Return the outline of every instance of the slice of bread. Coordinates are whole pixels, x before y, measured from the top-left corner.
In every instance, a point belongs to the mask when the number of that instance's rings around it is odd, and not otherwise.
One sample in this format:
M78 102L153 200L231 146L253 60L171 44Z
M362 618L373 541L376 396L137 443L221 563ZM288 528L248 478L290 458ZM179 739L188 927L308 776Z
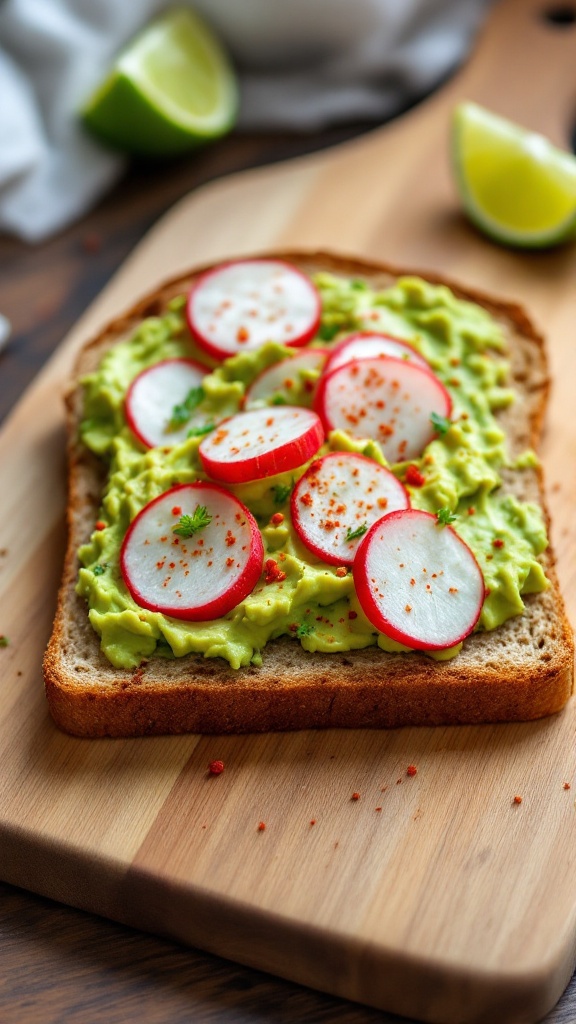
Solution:
M79 736L132 736L186 732L217 733L340 727L385 727L531 720L556 712L565 704L573 690L573 639L559 590L550 547L541 559L552 586L544 593L525 597L526 614L512 618L494 632L478 632L467 639L461 653L451 661L437 662L422 654L390 654L373 647L347 653L309 654L290 638L274 640L264 648L262 666L232 670L225 661L193 655L170 660L153 657L134 671L115 669L100 652L99 639L89 623L85 601L74 592L78 568L76 551L92 532L105 475L104 467L77 439L82 407L82 390L77 386L68 394L69 460L68 547L54 628L44 661L46 688L51 713L61 729ZM483 305L503 327L509 346L512 385L518 393L518 401L497 415L507 434L511 457L538 444L549 384L543 342L520 307L468 291L433 275L420 275L430 281L449 285L457 296ZM170 299L186 291L199 270L164 284L109 326L82 351L77 368L78 376L95 369L108 348L131 334L143 317L162 313ZM324 253L290 253L279 254L309 273L321 270L364 278L374 288L388 287L404 270ZM503 471L503 486L520 499L543 504L542 477L537 469L518 473Z

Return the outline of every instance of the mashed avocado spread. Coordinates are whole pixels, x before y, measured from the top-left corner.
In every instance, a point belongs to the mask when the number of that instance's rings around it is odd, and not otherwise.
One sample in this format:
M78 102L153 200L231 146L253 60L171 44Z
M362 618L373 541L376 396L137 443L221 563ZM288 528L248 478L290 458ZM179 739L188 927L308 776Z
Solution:
M254 514L262 531L266 558L274 558L286 574L285 580L266 582L264 573L252 593L224 618L206 622L183 621L139 607L130 596L119 570L119 550L129 523L148 502L176 484L206 479L197 453L202 436L191 436L173 447L144 448L125 423L124 400L128 386L137 374L160 360L185 356L208 362L192 341L183 316L184 297L173 300L164 316L145 318L132 337L110 349L96 372L84 378L85 405L81 431L82 442L110 465L100 515L103 525L79 551L80 569L77 590L88 601L90 622L100 637L103 652L115 667L133 668L154 654L171 657L195 653L226 659L233 668L262 662L262 650L270 639L287 635L309 652L347 651L377 644L386 652L409 650L377 632L361 611L351 576L314 557L300 542L289 519L290 491L306 465L294 472L229 487ZM472 549L484 574L487 594L477 629L491 630L524 610L522 595L543 591L549 585L537 558L548 542L540 509L501 491L500 470L506 466L520 473L537 461L532 453L525 453L510 467L505 437L493 413L514 401L514 392L505 387L508 371L501 329L483 308L455 298L450 290L409 276L383 292L374 292L362 280L349 280L322 273L313 278L322 299L322 320L314 346L328 346L353 330L379 330L408 340L426 358L453 398L452 423L412 462L425 481L419 486L407 485L413 507L432 512L448 507L456 516L453 526ZM204 379L201 410L214 422L238 411L245 389L262 369L295 352L270 342L258 350L229 358ZM360 441L341 431L332 432L318 455L330 450L358 451L386 465L379 445L371 439ZM311 404L303 376L302 388L295 391L293 404ZM389 467L404 483L408 463ZM443 659L459 653L460 645L432 656ZM269 521L277 511L285 515L278 526Z

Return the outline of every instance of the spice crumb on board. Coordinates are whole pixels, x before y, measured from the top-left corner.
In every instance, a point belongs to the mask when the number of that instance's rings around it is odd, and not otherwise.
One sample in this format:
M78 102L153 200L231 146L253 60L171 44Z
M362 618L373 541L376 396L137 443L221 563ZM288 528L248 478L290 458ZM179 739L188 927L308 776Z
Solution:
M8 646L9 646L9 642L8 638L4 635L0 634L0 648L4 648Z
M563 786L564 790L570 790L571 786L572 785L568 782L564 782Z
M518 795L515 795L512 801L514 805L518 805L522 803L522 796Z
M266 824L262 821L260 821L257 828L257 831L262 832L266 830Z
M407 767L406 772L408 776L413 777L417 774L417 768L415 765L411 764Z
M316 823L316 819L311 819L309 823L311 827L315 825Z
M225 768L225 763L221 760L215 760L210 762L208 766L208 773L215 776L221 774Z
M351 796L351 800L354 801L358 801L360 798L360 793L358 792L353 792Z
M382 806L378 806L375 808L375 812L381 812L382 810Z

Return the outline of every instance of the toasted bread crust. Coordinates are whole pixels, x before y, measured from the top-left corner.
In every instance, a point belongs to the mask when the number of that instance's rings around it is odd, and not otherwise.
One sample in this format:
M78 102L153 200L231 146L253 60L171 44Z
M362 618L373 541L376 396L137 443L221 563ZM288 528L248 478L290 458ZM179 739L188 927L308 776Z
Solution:
M46 691L52 716L61 728L77 736L131 736L188 732L219 733L337 727L386 727L532 720L556 712L565 704L573 690L573 639L557 581L551 549L542 559L552 587L544 593L526 598L526 614L509 620L495 632L471 635L459 656L448 662L435 662L420 653L391 655L373 647L347 653L309 654L289 638L276 639L265 647L263 666L233 670L222 660L192 655L172 660L153 658L135 671L115 669L100 652L98 639L87 619L85 602L75 594L78 547L90 534L104 479L101 463L76 440L82 404L80 389L74 384L67 396L69 477L68 544L54 627L44 661ZM520 307L462 287L439 276L425 273L418 275L434 283L448 285L457 296L483 306L501 322L511 342L512 378L522 400L513 417L500 416L512 439L513 454L538 443L549 386L543 340ZM170 298L185 291L202 269L171 279L110 324L81 351L75 375L93 370L109 347L132 332L143 317L163 312ZM306 271L323 270L363 277L377 287L385 286L401 275L418 273L332 253L267 253L292 262ZM522 473L522 497L544 504L541 472Z

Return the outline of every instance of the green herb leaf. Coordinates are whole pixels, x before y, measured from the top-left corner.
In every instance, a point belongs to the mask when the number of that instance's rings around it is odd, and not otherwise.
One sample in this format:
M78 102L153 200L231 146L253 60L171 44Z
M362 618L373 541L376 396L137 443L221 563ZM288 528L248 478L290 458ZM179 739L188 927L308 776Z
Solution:
M212 516L207 512L207 508L204 506L197 505L192 515L184 514L181 516L179 522L171 529L176 535L187 538L193 536L195 533L209 525L212 520Z
M439 525L447 525L455 521L457 517L452 513L450 509L446 507L441 507L443 508L438 509L436 513L437 520Z
M95 576L100 576L104 574L107 567L106 563L102 564L98 564L93 567L92 571Z
M190 390L182 403L178 404L173 407L172 412L168 426L170 430L175 430L182 426L189 421L192 414L204 397L204 392L201 385Z
M320 325L318 332L318 336L321 340L330 341L338 334L342 327L338 324L332 324L324 323Z
M298 638L302 638L311 634L314 630L314 626L310 623L306 622L302 622L298 627L296 631L296 635Z
M350 528L348 528L345 539L347 543L348 542L361 538L368 530L368 525L365 523L353 530Z
M434 412L432 412L430 416L430 420L436 431L442 435L448 431L452 425L450 420Z
M275 406L286 405L287 402L284 396L278 393L272 397L270 404Z
M212 422L203 425L190 428L187 433L187 438L203 436L209 433L215 429L216 424Z
M279 484L274 486L271 488L273 495L273 501L275 505L283 505L287 500L291 493L292 487L288 485Z
M5 648L9 645L9 641L7 637L3 635L0 635L0 648Z

